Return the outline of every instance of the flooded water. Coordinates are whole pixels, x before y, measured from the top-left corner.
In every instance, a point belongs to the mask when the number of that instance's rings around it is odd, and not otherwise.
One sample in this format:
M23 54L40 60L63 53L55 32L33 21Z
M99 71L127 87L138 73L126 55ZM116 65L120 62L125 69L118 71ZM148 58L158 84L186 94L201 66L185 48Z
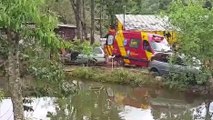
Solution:
M48 97L36 98L27 98L33 101L24 105L31 107L33 109L30 111L25 111L25 115L26 119L35 120L97 120L204 120L207 116L209 120L213 111L213 103L211 103L211 100L207 102L205 98L191 93L179 92L169 90L165 90L160 88L154 87L133 87L121 85L104 84L91 82L75 82L76 87L77 91L75 94L61 98ZM12 113L12 104L10 99L4 99L0 104L0 120L13 120Z

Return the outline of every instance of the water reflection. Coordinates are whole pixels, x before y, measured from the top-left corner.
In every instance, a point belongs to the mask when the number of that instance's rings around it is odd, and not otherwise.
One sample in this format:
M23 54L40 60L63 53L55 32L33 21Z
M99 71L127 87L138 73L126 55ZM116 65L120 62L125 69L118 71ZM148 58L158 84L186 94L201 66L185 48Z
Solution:
M64 120L111 120L117 120L119 119L117 106L111 104L106 93L105 88L101 85L95 85L91 84L89 85L81 84L79 88L82 88L76 94L69 97L58 99L57 104L58 102L57 113L57 114L51 116L52 119L55 120L63 119Z
M201 97L191 94L173 91L169 91L154 87L140 87L133 88L128 86L114 85L95 83L86 83L78 82L76 83L78 91L75 94L61 98L51 98L47 97L41 98L29 98L34 101L25 105L32 107L34 111L25 111L25 117L29 119L38 120L49 120L47 119L56 120L203 120L208 117L209 120L213 112L213 103L210 101L204 101ZM10 116L12 113L11 101L8 99L4 99L0 104L0 120L14 120Z
M32 111L25 111L24 114L26 120L46 120L51 119L47 117L48 113L49 112L56 113L55 108L56 105L54 101L56 100L56 98L44 97L40 98L27 98L30 99L34 102L30 103L26 103L24 104L33 109ZM0 103L0 120L14 120L13 115L13 111L11 99L7 98L8 99L3 99Z
M195 112L200 106L203 102L202 97L197 96L190 93L185 93L173 91L169 91L158 88L152 87L147 88L145 87L140 87L133 88L128 86L118 85L114 85L94 83L80 83L79 86L80 89L77 94L69 98L65 98L64 106L60 106L62 112L57 113L64 113L64 111L68 111L66 115L57 114L51 118L59 119L60 117L65 119L82 120L184 120L197 119L201 120L200 114ZM210 115L203 112L199 112L205 115ZM67 104L69 104L69 108L68 109ZM64 116L70 116L68 117L64 118ZM206 116L202 117L205 118Z

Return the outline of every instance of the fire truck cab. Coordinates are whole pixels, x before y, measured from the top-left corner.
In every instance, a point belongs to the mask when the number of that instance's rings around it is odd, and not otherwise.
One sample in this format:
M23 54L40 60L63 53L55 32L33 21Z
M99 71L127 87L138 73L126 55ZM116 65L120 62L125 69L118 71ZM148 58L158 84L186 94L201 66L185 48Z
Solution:
M106 42L105 47L105 51L108 56L112 56L115 55L115 60L121 65L127 64L130 65L134 65L144 67L148 67L148 64L152 56L157 53L162 52L171 52L171 48L168 43L164 36L149 33L145 32L129 30L120 30L116 32L110 32L108 33Z

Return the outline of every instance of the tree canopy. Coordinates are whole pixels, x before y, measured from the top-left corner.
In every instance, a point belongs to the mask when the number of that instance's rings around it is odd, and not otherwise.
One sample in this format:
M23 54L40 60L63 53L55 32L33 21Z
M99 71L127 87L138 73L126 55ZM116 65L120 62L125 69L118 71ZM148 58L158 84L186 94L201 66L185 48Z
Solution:
M209 59L213 58L213 52L212 48L213 44L213 36L211 35L213 31L213 25L212 27L213 21L212 22L213 16L213 11L203 7L199 2L188 3L188 6L184 5L181 1L178 1L173 3L169 10L169 16L171 20L172 23L179 28L179 33L178 35L179 39L179 43L181 47L181 51L201 59Z

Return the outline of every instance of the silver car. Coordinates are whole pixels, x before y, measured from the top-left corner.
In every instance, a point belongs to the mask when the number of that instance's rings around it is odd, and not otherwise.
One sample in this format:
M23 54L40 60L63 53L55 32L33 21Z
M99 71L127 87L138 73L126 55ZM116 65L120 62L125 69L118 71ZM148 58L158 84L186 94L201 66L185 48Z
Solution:
M190 74L196 74L200 72L196 67L186 65L183 60L180 56L174 58L174 56L172 59L172 53L159 53L152 57L152 58L149 64L149 71L155 76L160 76L169 75L171 73L179 74L183 73Z
M101 64L105 63L105 55L104 50L100 47L95 47L90 55L82 54L78 52L72 52L70 55L69 63L74 64L78 64L93 65Z
M89 55L81 54L78 55L76 61L74 62L81 63L90 64L94 65L98 64L105 63L105 59L106 61L105 56L104 50L100 47L95 47L93 50L92 54Z

